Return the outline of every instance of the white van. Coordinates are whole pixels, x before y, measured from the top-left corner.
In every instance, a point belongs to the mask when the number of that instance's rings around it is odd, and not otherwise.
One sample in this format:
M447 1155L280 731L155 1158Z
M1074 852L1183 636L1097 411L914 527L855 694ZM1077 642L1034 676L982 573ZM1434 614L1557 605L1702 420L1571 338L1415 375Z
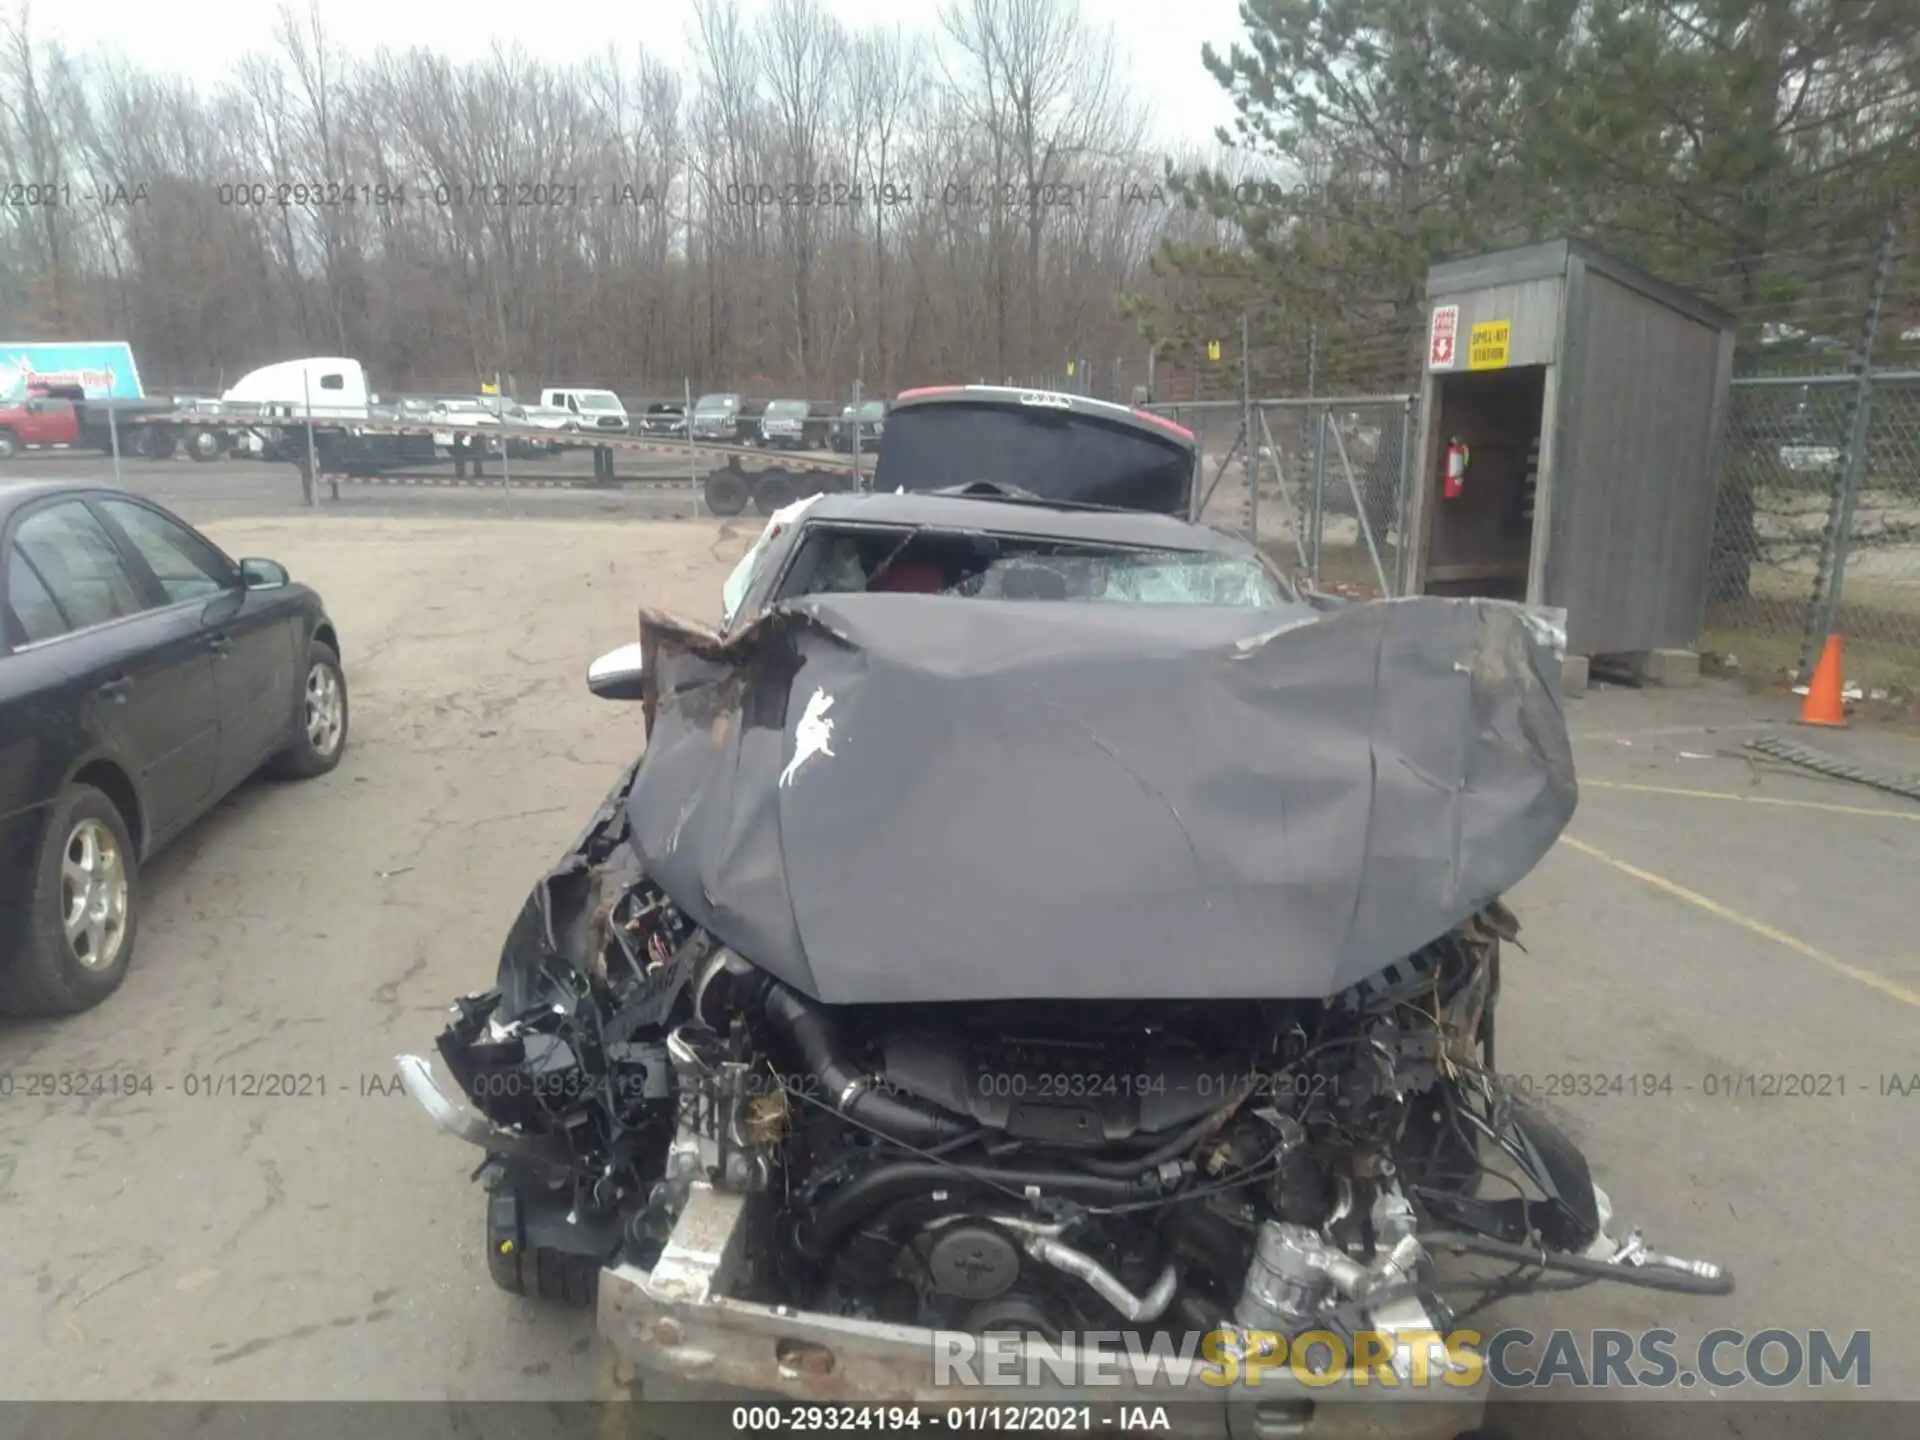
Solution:
M543 389L540 402L542 406L567 410L573 416L578 418L580 429L626 432L629 428L629 418L620 399L610 391L569 387Z

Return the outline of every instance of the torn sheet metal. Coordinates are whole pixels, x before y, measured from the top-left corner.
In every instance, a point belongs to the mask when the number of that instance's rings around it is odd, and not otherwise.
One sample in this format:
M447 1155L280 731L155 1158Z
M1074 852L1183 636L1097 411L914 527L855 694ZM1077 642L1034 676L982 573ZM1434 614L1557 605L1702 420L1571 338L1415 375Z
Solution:
M504 942L497 982L501 995L501 1014L511 1017L575 992L578 987L570 982L584 964L590 969L600 963L605 914L615 899L640 879L639 856L626 844L628 827L623 808L634 771L631 767L556 865L531 889Z
M1343 607L1335 612L976 601L937 596L837 595L794 601L729 637L653 614L641 622L653 682L648 749L627 801L633 844L653 877L691 919L781 979L828 1003L1044 998L1316 998L1333 994L1440 935L1504 892L1537 865L1572 816L1577 794L1554 657L1532 616L1499 602L1424 597Z

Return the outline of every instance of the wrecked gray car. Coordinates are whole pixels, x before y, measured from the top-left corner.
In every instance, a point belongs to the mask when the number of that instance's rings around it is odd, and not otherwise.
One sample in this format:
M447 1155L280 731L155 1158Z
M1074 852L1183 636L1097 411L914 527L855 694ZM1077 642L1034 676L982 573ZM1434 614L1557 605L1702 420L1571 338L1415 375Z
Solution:
M1502 1082L1493 1062L1503 949L1518 929L1501 896L1544 857L1572 815L1577 795L1551 637L1537 616L1502 602L1419 598L1321 609L1300 599L1247 543L1167 516L1087 510L976 488L956 493L825 498L798 516L717 629L645 612L636 656L597 669L596 691L641 702L647 748L522 909L490 990L462 999L438 1046L450 1090L422 1057L401 1057L408 1088L444 1126L483 1149L488 1263L503 1289L598 1306L602 1331L641 1373L818 1401L1177 1400L1188 1425L1233 1434L1274 1404L1314 1417L1287 1434L1338 1433L1344 1392L1306 1385L1292 1369L1220 1365L1308 1332L1384 1337L1395 1374L1427 1374L1427 1346L1485 1280L1442 1280L1435 1259L1455 1252L1530 1267L1547 1288L1581 1278L1722 1295L1729 1275L1610 1235L1611 1206L1576 1147ZM1095 1334L1174 1359L1086 1391L1048 1364L1020 1391L961 1392L937 1369L943 1336L997 1336L1021 1354L1072 1355ZM1395 1433L1450 1436L1474 1429L1485 1385L1443 1346L1450 1383L1404 1389ZM1496 1168L1522 1186L1481 1186Z

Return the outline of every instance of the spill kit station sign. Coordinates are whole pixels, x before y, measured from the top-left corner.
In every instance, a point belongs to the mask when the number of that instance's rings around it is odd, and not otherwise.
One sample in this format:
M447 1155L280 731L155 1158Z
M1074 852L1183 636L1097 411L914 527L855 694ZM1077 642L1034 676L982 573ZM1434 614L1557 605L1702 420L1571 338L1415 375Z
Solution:
M1473 325L1470 333L1469 370L1483 370L1504 368L1508 365L1511 334L1511 321L1501 320Z

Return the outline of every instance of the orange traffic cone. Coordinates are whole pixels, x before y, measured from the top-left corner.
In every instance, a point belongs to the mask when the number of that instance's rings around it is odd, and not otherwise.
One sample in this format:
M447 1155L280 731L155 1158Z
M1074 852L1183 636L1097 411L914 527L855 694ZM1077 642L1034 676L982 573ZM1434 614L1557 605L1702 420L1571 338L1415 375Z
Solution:
M1826 638L1820 658L1812 674L1799 718L1801 724L1828 727L1845 727L1847 723L1842 700L1843 672L1843 641L1839 634L1831 634Z

